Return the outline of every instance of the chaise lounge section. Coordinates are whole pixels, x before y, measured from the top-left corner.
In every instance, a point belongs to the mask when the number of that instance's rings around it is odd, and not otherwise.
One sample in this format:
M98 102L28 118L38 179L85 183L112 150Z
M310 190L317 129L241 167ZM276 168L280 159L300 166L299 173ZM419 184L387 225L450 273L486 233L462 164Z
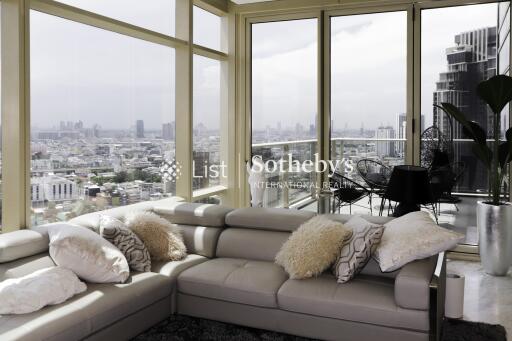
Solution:
M167 219L181 229L189 255L182 261L153 263L152 272L132 273L126 284L88 284L88 290L57 306L46 307L36 313L0 317L0 340L121 340L133 337L175 313L282 332L301 336L332 340L437 340L444 297L444 255L413 262L392 273L381 273L377 263L372 260L356 278L345 284L338 284L334 276L327 272L316 278L292 281L281 267L274 263L275 255L294 230L315 215L311 212L281 209L247 208L233 210L225 206L186 203L178 199L167 199L140 207L127 206L75 218L72 222L91 228L95 227L101 213L119 218L133 210L152 211ZM55 265L48 254L48 239L43 227L0 235L0 280L22 276L42 268ZM329 215L331 219L345 222L351 217L343 215ZM365 217L372 222L383 223L389 218Z

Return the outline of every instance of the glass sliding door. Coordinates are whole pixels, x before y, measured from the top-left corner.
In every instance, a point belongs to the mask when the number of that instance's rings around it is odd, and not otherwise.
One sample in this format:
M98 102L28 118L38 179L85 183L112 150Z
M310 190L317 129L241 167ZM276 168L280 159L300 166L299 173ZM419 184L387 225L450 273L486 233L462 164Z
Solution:
M369 187L362 174L371 173L382 175L385 169L404 163L406 151L406 132L407 116L406 112L407 94L407 13L403 11L331 17L330 26L330 66L331 90L330 94L331 108L331 159L338 162L337 172L365 187ZM359 210L364 214L369 214L368 197L361 206L352 207L352 212ZM369 172L360 172L360 168Z
M257 23L252 25L252 156L261 156L264 162L269 166L266 170L267 181L263 203L267 207L289 206L311 195L315 185L315 172L304 172L294 166L291 172L289 166L300 164L307 160L313 160L317 147L317 131L316 127L318 100L317 96L318 74L318 52L317 48L318 24L317 19L302 19L297 20Z
M493 137L493 115L484 102L477 97L476 88L479 83L499 73L508 73L509 57L509 37L510 25L507 5L496 3L431 9L422 9L421 14L421 114L422 122L420 152L420 159L422 166L432 169L443 167L450 170L452 175L442 196L440 215L440 223L466 233L466 244L477 244L476 223L474 208L479 196L485 196L487 191L487 172L484 166L474 155L471 149L471 140L466 138L460 125L435 105L447 102L457 106L472 121L478 122L486 132L489 139ZM508 115L503 115L502 127L503 133L509 125Z

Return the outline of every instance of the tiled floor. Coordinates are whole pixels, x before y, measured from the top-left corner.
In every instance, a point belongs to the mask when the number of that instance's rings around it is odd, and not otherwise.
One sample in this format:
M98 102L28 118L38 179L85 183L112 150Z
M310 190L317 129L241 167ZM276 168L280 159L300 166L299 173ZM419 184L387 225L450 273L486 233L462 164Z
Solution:
M464 319L470 321L476 321L503 325L506 329L508 335L512 335L512 272L509 272L508 276L502 277L495 277L485 274L479 262L457 261L451 261L449 260L447 264L447 272L465 276Z

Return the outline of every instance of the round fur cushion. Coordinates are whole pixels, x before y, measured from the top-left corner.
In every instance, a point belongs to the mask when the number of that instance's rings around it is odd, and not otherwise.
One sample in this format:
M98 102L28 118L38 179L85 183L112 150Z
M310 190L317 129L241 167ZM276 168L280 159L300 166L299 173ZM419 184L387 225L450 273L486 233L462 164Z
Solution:
M151 212L137 212L126 216L125 222L128 228L136 234L144 243L148 250L152 260L159 261L173 261L180 260L186 257L187 251L180 232L175 229L172 224L165 219Z
M336 259L345 240L348 240L352 234L351 230L347 228L341 223L330 220L323 216L316 216L303 224L294 232L284 244L276 256L276 263L282 266L292 279L298 279L307 278L319 275L331 265Z

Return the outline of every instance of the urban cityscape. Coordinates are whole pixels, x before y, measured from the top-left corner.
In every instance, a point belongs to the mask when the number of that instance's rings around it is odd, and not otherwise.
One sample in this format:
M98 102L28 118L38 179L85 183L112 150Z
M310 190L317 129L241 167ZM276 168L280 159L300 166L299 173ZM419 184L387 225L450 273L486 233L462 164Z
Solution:
M108 130L95 123L92 127L85 127L82 121L62 121L59 126L51 129L33 129L31 138L32 162L31 194L32 208L32 224L38 224L66 220L86 213L139 202L158 199L175 194L175 178L165 176L165 165L175 159L175 122L163 123L161 130L153 130L145 129L144 120L137 120L131 130ZM193 187L197 189L213 185L207 177L202 177L204 166L210 164L219 164L219 149L218 132L205 129L200 123L194 130L194 162L196 166Z
M32 224L63 221L86 213L138 202L158 199L175 194L175 181L165 176L165 165L175 158L175 122L162 123L161 129L147 129L142 118L135 121L129 130L103 129L98 123L86 127L82 121L61 121L56 127L31 129L31 182ZM492 133L492 114L475 98L475 85L497 73L497 43L495 26L457 34L454 38L454 45L446 48L446 70L440 74L431 103L452 102L487 129L488 134ZM375 128L365 128L365 121L357 127L352 126L357 122L342 123L344 129L333 129L331 133L331 158L354 163L363 158L377 159L390 167L404 162L406 145L406 113L394 113L394 122L387 122ZM316 151L317 125L304 126L299 123L289 127L278 120L275 125L261 130L254 129L252 135L253 155L261 155L265 160L278 159L289 153L300 162L313 158ZM425 115L431 116L439 138L451 141L452 161L465 163L466 173L457 190L470 192L485 187L484 169L473 158L459 126L451 121L442 111L433 107L432 113L423 113L421 132L430 127L424 127ZM217 180L202 176L205 165L220 164L220 131L210 130L200 122L194 128L194 172L201 178L194 178L193 188L198 189L217 184ZM272 188L267 190L264 206L279 206L282 202L283 188ZM310 195L314 189L306 185L299 188L291 188L286 194L292 203ZM315 182L314 174L294 174L288 176L287 181L305 184ZM274 182L283 181L283 174L267 174L268 180ZM355 174L350 174L355 180L359 180Z

